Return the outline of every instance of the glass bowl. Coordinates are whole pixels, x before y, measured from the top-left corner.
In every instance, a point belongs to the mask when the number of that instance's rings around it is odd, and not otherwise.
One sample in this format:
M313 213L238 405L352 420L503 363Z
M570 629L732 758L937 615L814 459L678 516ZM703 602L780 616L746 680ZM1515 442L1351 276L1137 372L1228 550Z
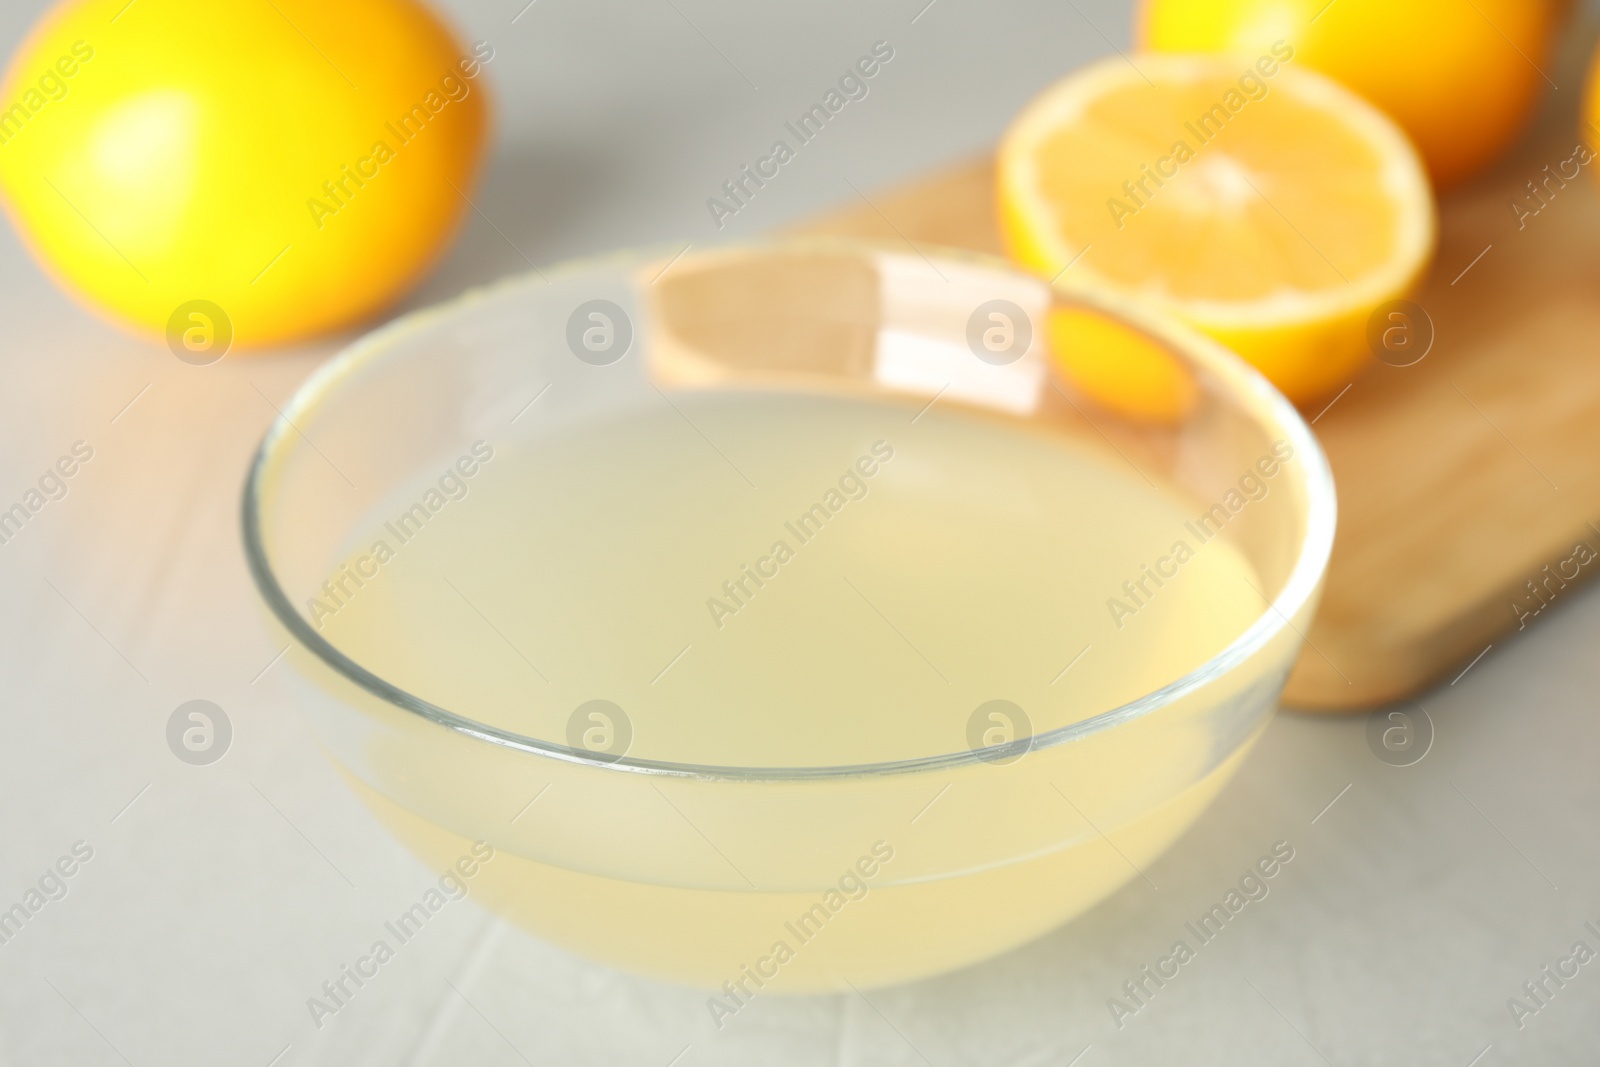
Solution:
M1299 414L1250 367L1212 342L1113 298L1052 286L986 256L837 241L790 241L681 255L627 254L515 278L377 329L312 375L265 436L245 484L242 519L248 563L286 656L290 689L351 786L405 844L442 872L441 891L400 921L403 938L450 896L469 895L549 941L623 968L711 989L719 1024L759 993L860 988L928 976L999 953L1078 915L1144 871L1193 821L1235 770L1271 714L1317 599L1334 529L1334 490L1324 456ZM1141 387L1118 394L1114 374L1141 367Z

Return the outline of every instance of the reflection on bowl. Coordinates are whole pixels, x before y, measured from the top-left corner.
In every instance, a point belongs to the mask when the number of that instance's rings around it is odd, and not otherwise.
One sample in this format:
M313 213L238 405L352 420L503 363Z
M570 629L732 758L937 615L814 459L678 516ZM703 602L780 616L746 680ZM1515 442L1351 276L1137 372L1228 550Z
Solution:
M731 249L678 259L622 257L512 281L380 329L312 377L262 444L244 493L246 551L272 625L288 632L294 692L355 789L402 840L440 869L475 855L469 891L498 912L557 943L621 967L712 988L719 1021L761 990L799 992L906 981L994 955L1078 914L1142 872L1197 816L1235 769L1273 707L1316 599L1334 527L1332 484L1322 454L1296 412L1240 361L1203 340L1104 299L1054 290L991 260L949 252L932 259L869 245L805 242ZM1047 369L1086 361L1049 347L1113 334L1159 355L1183 401L1142 422L1098 407Z

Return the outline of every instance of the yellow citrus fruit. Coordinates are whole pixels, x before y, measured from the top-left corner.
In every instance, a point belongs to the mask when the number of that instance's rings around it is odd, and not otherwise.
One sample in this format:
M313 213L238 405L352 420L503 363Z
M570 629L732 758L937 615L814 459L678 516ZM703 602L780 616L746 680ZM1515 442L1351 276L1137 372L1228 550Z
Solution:
M1416 142L1439 189L1456 184L1496 159L1520 133L1546 84L1551 36L1563 5L1552 0L1265 0L1142 0L1137 31L1142 47L1160 52L1227 52L1253 59L1281 39L1295 50L1294 64L1325 73L1367 98L1394 118Z
M60 5L33 30L0 83L0 185L13 221L38 259L65 286L120 321L144 330L204 338L205 329L227 329L240 344L284 342L349 324L382 308L421 276L459 221L477 169L488 123L483 67L494 54L486 44L467 49L425 8L412 0L256 0L199 5L180 0L85 0ZM227 321L189 314L198 300L215 306Z
M1595 153L1592 147L1600 135L1600 48L1597 49L1591 61L1584 93L1582 112L1582 126L1578 133L1578 142L1587 149L1580 153L1585 163L1594 157ZM1591 168L1591 172L1596 174L1596 179L1600 181L1600 168Z
M1158 342L1118 320L1090 308L1067 306L1051 309L1046 326L1048 352L1058 372L1106 408L1138 421L1175 425L1189 415L1200 392L1189 368Z
M1017 117L1001 142L996 185L1002 237L1013 259L1047 278L1138 298L1206 332L1248 359L1295 402L1308 403L1344 386L1368 358L1367 321L1378 306L1411 290L1431 259L1436 235L1435 209L1423 164L1402 132L1378 110L1326 77L1293 68L1282 46L1253 63L1220 56L1139 56L1136 67L1118 57L1093 64L1049 88ZM1186 384L1163 379L1161 354L1147 349L1121 359L1100 356L1092 373L1083 369L1088 357L1057 351L1056 365L1081 387L1120 409L1170 415L1187 394ZM1079 343L1106 341L1079 328Z

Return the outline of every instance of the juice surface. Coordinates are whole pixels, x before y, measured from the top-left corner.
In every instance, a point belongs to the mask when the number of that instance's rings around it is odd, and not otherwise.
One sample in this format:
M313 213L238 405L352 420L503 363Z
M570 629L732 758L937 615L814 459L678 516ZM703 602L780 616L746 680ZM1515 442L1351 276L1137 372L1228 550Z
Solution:
M446 709L523 734L567 744L574 712L593 700L623 711L628 756L692 763L776 767L846 765L963 751L976 709L997 699L1021 708L1034 734L1110 709L1175 679L1217 654L1264 610L1249 563L1225 540L1200 541L1185 524L1200 510L1077 440L950 406L917 407L792 393L687 393L619 417L539 430L462 449L471 477L435 475L394 496L351 541L337 585L309 608L330 641L375 673ZM1164 581L1149 574L1182 540L1193 553Z

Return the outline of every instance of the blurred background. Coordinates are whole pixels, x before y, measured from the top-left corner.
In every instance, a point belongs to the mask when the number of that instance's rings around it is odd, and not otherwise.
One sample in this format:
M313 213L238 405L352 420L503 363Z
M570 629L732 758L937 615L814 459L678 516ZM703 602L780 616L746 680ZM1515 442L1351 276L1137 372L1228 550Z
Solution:
M9 906L80 841L93 851L56 899L0 949L0 1064L760 1064L1470 1064L1587 1062L1600 1047L1600 965L1585 966L1519 1026L1507 1002L1600 924L1600 728L1594 716L1600 601L1592 591L1566 593L1527 636L1499 641L1464 673L1421 696L1434 733L1426 760L1397 768L1369 748L1367 719L1280 715L1224 795L1154 868L1082 919L1002 958L938 979L855 997L759 1000L726 1031L709 1026L702 993L625 975L551 948L467 903L450 908L332 1020L314 1026L305 1000L434 880L348 792L282 691L239 546L237 500L251 450L300 382L354 333L196 368L91 316L53 285L7 227L0 235L0 498L16 498L78 441L93 451L67 489L0 550L0 907ZM895 182L984 153L1026 101L1071 68L1130 46L1131 4L1109 0L760 5L698 0L438 2L463 41L489 41L496 115L483 179L457 242L397 310L419 308L506 275L618 247L753 238ZM894 45L894 64L763 192L718 230L705 200L876 40ZM1268 896L1123 1028L1105 1006L1278 840L1297 853ZM225 708L233 731L225 759L204 767L175 760L165 730L174 707L197 698ZM21 0L0 9L0 45L12 52L47 5Z

